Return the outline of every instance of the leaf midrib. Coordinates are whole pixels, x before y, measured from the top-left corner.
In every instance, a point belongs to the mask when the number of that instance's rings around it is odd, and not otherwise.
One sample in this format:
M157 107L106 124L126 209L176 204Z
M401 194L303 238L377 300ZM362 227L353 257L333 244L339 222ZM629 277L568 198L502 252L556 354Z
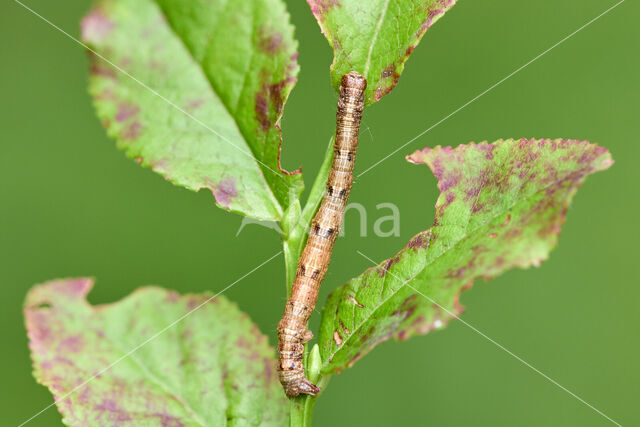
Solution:
M368 78L368 75L373 49L377 41L377 38L379 34L387 12L390 0L386 0L379 18L371 40L364 69L364 76Z

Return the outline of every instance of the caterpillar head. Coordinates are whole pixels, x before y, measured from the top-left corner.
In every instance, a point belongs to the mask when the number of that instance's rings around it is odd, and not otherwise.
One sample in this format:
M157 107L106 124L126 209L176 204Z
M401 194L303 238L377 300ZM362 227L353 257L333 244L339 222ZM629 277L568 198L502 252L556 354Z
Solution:
M351 71L343 76L341 81L342 87L356 89L362 91L366 90L367 84L366 79L362 75L355 71Z

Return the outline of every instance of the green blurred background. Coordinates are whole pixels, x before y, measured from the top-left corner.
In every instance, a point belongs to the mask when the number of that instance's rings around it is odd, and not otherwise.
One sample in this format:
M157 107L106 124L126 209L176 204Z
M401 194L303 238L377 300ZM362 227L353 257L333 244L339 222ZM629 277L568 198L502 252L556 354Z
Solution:
M506 137L560 137L588 139L610 148L616 162L610 170L589 178L573 202L557 248L540 269L511 271L488 284L481 281L463 295L464 319L623 425L640 425L639 303L638 232L639 187L640 39L640 4L627 1L357 180L350 201L362 203L369 211L368 237L359 237L356 211L346 214L346 236L338 241L319 301L323 302L329 291L370 266L355 250L380 260L396 252L411 236L432 224L437 188L427 168L406 164L404 155L424 146L447 145ZM98 282L89 299L93 304L118 300L143 284L157 284L183 292L218 291L281 249L274 231L251 224L235 237L242 218L216 208L210 192L193 193L174 186L125 157L106 136L93 111L87 91L87 55L80 46L10 0L0 5L0 75L2 148L0 158L0 246L2 351L0 401L2 425L17 425L53 401L50 393L33 380L21 309L25 294L33 284L66 276L95 276ZM351 369L334 378L316 406L315 425L550 426L601 426L610 422L468 328L455 321L442 331L402 343L386 342ZM362 171L614 4L615 0L462 1L429 31L408 63L397 89L365 112L357 169ZM290 170L302 164L308 188L334 129L336 96L328 83L331 52L304 0L289 0L289 7L300 45L301 74L285 109L283 162ZM283 260L281 256L224 293L246 311L275 345L275 330L285 299ZM79 22L91 1L24 0L28 5L73 35L79 35ZM388 212L376 211L376 204L394 202L401 210L401 237L381 238L373 236L373 221ZM29 425L60 425L60 415L52 407Z

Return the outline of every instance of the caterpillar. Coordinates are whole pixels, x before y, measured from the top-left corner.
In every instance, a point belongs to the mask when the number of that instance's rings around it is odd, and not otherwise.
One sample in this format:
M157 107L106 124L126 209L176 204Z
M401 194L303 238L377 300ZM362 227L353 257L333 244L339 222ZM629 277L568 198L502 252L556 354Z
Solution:
M306 378L304 373L303 358L304 344L312 338L313 334L307 330L307 323L315 307L320 285L327 271L334 244L343 223L343 216L353 181L353 175L360 123L364 106L364 91L367 85L366 79L358 73L353 71L342 76L337 107L336 130L333 162L327 181L325 193L319 209L311 223L307 242L299 261L290 296L285 306L284 314L278 325L279 379L287 395L293 397L302 394L318 395L320 389Z

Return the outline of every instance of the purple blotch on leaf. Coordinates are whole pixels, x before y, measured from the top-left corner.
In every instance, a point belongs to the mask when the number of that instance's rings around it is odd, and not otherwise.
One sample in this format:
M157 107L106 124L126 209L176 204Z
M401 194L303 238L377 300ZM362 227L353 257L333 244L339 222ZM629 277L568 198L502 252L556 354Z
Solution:
M330 8L340 6L340 2L337 0L306 0L311 9L313 14L319 21L323 20L324 16L328 12Z
M127 103L123 103L118 105L118 110L116 114L116 121L120 122L124 122L138 114L139 108L135 105Z
M100 8L96 7L83 18L81 22L81 30L83 39L94 43L101 42L111 31L116 25L112 22L111 22Z
M236 187L235 180L232 178L226 178L218 184L211 187L211 190L216 200L216 202L223 206L227 207L230 205L231 199L237 196L238 194Z
M282 48L283 36L281 33L270 30L263 27L258 28L259 39L258 46L260 50L271 55L275 54Z

